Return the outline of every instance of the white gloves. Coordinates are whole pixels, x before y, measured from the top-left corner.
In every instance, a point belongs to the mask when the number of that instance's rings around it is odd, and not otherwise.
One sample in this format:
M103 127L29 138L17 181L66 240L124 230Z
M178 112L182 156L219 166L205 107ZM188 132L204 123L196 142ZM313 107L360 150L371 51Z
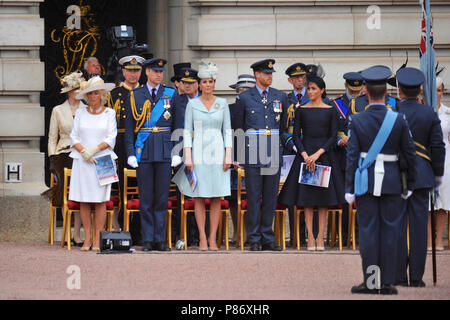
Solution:
M182 158L178 155L174 155L172 158L171 167L176 167L182 163Z
M355 195L350 193L345 193L345 199L347 202L347 203L351 205L355 200Z
M134 156L129 156L127 161L128 165L132 167L133 168L137 168L138 166L137 158Z
M80 153L85 161L92 163L97 163L97 161L93 158L95 154L99 152L100 150L97 145L93 147L83 149Z
M442 176L437 176L435 177L436 187L439 187L442 183Z
M297 153L297 149L295 145L291 148L296 152L294 153Z
M405 200L406 200L412 195L413 191L409 190L407 190L407 194L406 195L402 194L401 193L401 197Z

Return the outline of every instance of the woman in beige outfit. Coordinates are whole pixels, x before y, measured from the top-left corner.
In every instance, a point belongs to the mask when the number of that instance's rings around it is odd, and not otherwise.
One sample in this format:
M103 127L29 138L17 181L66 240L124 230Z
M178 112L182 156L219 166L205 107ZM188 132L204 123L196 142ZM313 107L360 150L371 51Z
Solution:
M55 175L58 183L56 187L52 188L45 192L50 198L54 206L62 206L63 202L63 191L64 167L72 168L72 158L69 157L69 153L73 150L70 147L70 134L72 130L74 122L74 117L78 108L85 107L84 103L76 98L82 79L82 72L74 72L63 78L64 87L61 89L61 93L67 93L67 99L64 103L53 108L51 116L48 137L48 155L50 158L50 169ZM80 235L81 221L79 213L76 213L74 217L74 245L79 246L83 245Z

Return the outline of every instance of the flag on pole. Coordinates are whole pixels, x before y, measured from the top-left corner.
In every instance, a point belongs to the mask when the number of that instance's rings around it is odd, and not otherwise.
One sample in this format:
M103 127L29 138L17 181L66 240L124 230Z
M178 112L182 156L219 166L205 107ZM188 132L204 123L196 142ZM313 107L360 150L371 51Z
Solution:
M437 106L436 76L435 69L435 61L434 38L432 28L432 21L430 5L430 0L419 0L422 8L422 21L421 25L422 29L421 33L420 54L420 68L425 76L425 80L423 87L425 103L433 107L436 112Z

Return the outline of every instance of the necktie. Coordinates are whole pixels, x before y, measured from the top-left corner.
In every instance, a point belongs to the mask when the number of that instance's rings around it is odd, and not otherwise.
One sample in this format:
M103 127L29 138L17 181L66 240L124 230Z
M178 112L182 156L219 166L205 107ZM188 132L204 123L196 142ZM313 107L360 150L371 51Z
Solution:
M153 88L152 91L152 100L155 101L156 97L156 88Z
M302 95L300 92L298 95L297 93L297 98L298 102L301 102Z
M267 92L265 89L262 93L262 97L263 99L267 97Z

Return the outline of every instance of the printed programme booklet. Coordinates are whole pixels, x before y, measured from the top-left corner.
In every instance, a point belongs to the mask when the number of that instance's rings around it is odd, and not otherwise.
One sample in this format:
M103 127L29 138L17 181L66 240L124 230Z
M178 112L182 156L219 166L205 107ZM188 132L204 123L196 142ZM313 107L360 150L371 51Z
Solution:
M289 173L295 158L295 155L283 155L283 163L281 169L281 176L287 177Z
M329 182L331 173L331 166L317 165L315 166L315 170L308 170L306 167L306 163L302 162L300 170L299 178L298 182L304 184L321 187L327 188L329 186Z
M103 156L93 158L97 161L97 163L93 162L96 170L97 176L99 182L102 186L116 182L120 181L119 180L117 173L115 162L110 154Z
M192 171L191 171L186 167L184 167L184 172L187 178L190 185L192 191L194 191L196 187L197 182L197 178L194 170Z

